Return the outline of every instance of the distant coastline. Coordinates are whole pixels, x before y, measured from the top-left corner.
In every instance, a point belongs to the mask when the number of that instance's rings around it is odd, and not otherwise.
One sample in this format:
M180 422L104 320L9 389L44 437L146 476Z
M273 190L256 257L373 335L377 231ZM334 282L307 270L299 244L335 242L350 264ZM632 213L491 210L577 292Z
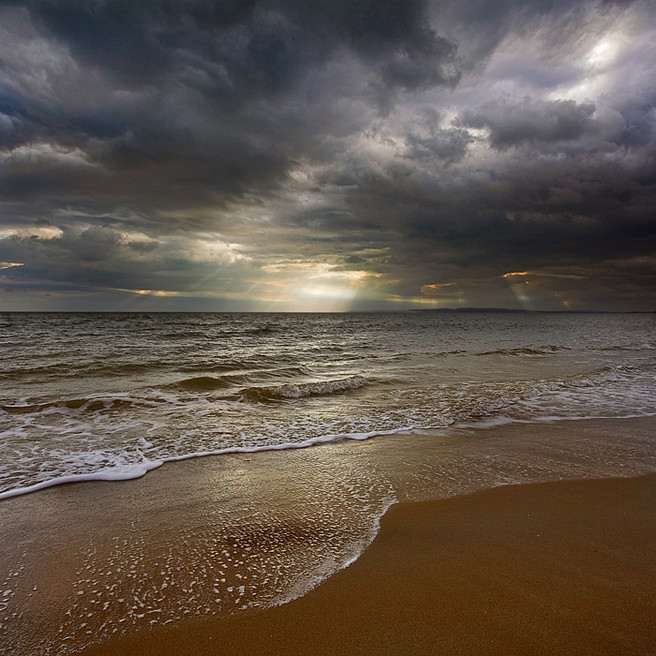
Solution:
M463 307L459 308L410 308L406 310L407 312L430 313L493 313L508 314L512 313L533 314L655 314L656 310L632 310L627 311L599 310L538 310L519 308L491 308L469 307Z

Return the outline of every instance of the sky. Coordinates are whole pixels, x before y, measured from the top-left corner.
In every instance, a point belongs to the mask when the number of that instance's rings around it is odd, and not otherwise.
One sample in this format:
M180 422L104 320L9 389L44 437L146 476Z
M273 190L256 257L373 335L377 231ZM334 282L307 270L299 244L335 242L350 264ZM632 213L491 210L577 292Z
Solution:
M175 0L3 0L0 4L0 310L207 311L329 311L493 307L551 310L656 311L656 5L650 1L528 0Z

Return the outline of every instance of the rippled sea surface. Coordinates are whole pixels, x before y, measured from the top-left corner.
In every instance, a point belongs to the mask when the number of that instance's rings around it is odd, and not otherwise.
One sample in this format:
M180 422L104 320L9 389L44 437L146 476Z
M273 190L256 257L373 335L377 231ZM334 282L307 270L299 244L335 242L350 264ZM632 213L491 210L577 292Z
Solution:
M656 314L461 313L411 312L388 314L0 314L0 499L70 480L134 478L168 461L208 454L295 448L322 442L365 438L417 429L510 422L539 422L559 419L651 416L656 413Z

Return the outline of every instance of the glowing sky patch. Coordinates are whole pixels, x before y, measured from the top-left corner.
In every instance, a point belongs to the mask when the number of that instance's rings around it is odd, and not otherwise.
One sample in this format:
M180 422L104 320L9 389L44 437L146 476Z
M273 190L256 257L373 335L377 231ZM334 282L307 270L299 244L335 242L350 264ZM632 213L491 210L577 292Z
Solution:
M451 288L455 287L455 283L434 283L432 284L427 284L422 286L420 290L422 294L428 295L432 295L440 293Z

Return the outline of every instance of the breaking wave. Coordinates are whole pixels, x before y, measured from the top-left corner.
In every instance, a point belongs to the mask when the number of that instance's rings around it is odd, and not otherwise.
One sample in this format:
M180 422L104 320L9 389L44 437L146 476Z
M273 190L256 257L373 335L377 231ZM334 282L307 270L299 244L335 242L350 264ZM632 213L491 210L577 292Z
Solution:
M237 397L259 402L269 402L299 399L316 396L339 394L364 387L368 384L368 380L361 375L340 379L294 384L287 384L271 386L259 386L242 389Z

